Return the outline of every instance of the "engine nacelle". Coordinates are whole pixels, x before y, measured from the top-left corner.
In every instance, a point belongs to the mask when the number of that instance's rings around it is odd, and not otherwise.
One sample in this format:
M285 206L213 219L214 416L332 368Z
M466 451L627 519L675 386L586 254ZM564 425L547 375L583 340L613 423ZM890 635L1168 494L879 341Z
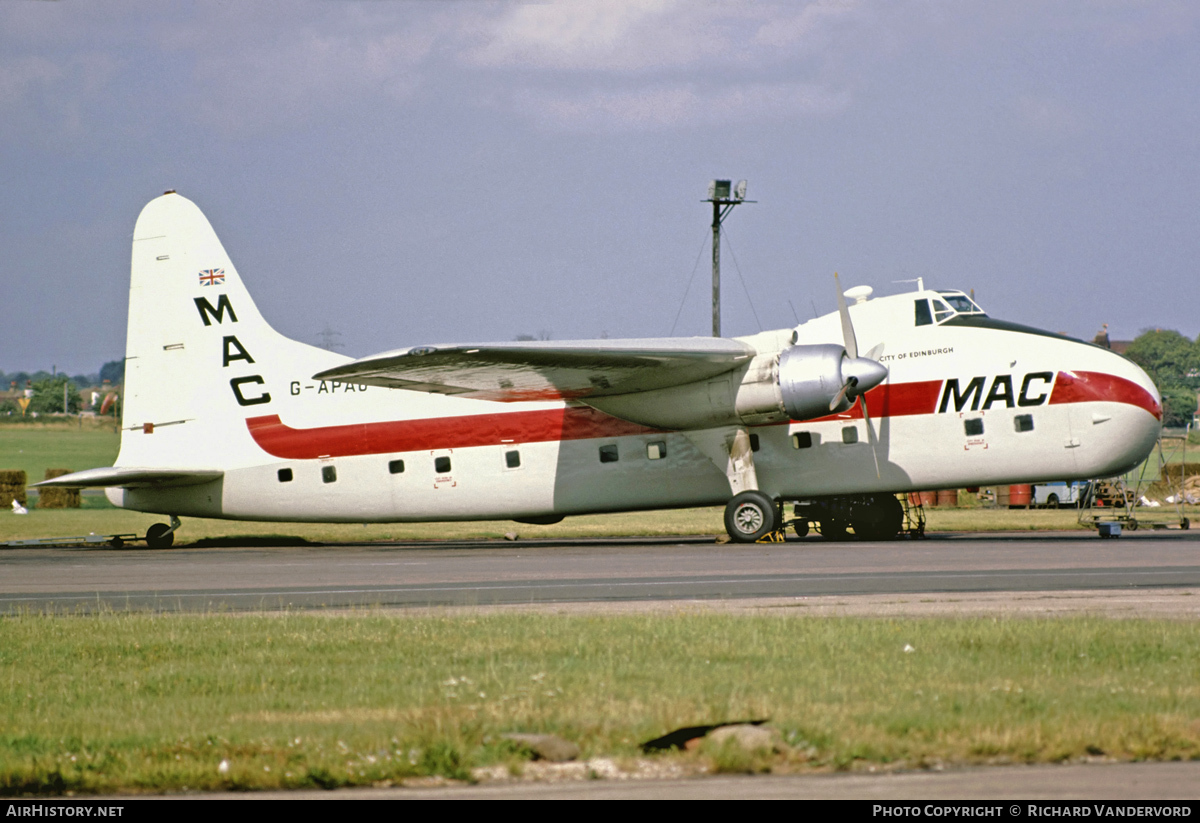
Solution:
M845 411L851 407L854 401L844 396L839 404L831 409L830 405L845 385L844 365L848 360L845 348L835 344L794 346L780 353L778 381L785 409L792 420L805 420Z
M789 345L782 350L763 352L737 371L706 381L640 393L590 398L588 404L609 414L649 426L675 430L732 425L759 425L817 418L852 408L858 394L867 391L887 377L887 369L876 361L864 358L851 359L843 346L833 344ZM831 410L830 405L841 392L848 380L855 384Z
M865 358L850 359L844 347L836 344L793 345L766 362L752 363L737 393L736 414L744 422L750 425L778 421L782 419L806 420L846 411L852 407L858 395L879 384L887 375L887 369L876 361ZM851 382L851 390L843 394L842 388Z

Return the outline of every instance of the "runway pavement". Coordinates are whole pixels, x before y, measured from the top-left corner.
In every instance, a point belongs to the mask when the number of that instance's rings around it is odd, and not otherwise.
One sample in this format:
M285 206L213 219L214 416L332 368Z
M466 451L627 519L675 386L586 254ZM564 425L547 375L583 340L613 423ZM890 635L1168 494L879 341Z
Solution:
M938 535L919 541L828 543L816 537L782 544L718 545L710 538L635 539L356 544L280 547L185 548L165 550L90 548L28 548L0 550L0 611L160 610L194 611L527 605L787 602L834 597L921 594L982 594L1080 591L1141 592L1200 588L1200 532L1163 531L1128 534L1116 541L1081 532Z

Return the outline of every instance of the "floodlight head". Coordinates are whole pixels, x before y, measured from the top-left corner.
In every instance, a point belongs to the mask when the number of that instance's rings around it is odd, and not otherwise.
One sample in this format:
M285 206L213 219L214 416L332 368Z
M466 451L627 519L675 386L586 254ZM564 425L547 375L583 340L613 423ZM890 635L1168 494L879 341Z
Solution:
M710 182L709 191L709 199L714 200L727 200L730 198L731 186L731 181L727 180L714 180Z
M747 181L743 179L738 182L735 189L735 198L740 201L745 199L747 186Z

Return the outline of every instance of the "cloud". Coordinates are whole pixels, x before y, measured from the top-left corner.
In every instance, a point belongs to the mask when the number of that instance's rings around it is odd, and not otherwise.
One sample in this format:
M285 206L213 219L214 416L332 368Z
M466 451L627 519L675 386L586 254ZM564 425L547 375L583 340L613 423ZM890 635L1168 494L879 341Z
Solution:
M551 3L513 7L491 22L482 35L485 43L469 51L468 59L478 66L603 71L629 71L689 65L722 52L726 46L722 33L712 25L722 11L710 4L667 0L598 0L586 3Z
M663 83L616 91L594 91L583 94L566 94L530 89L518 93L515 98L516 106L543 126L571 130L610 132L659 129L735 122L750 117L786 117L798 115L828 115L844 109L848 101L844 94L833 93L819 86L802 83L745 83L714 88L694 84Z
M317 113L328 114L372 100L392 103L408 99L422 82L422 67L434 46L435 34L420 27L405 27L397 20L339 20L328 26L323 18L276 30L246 26L241 36L230 38L215 48L197 46L207 38L191 38L185 48L188 52L187 107L198 118L228 131L241 132L277 125L299 125Z

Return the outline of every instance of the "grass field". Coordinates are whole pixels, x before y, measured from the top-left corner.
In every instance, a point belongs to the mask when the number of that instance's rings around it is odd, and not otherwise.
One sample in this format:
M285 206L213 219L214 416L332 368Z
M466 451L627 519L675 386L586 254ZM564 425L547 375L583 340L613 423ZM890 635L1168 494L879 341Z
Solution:
M1090 619L869 619L695 615L576 617L510 614L452 618L362 615L194 616L121 614L86 617L9 617L2 621L4 689L0 690L0 791L4 794L363 785L433 774L467 779L470 767L500 763L518 772L525 757L500 737L507 732L550 732L578 743L585 757L637 758L640 743L682 726L768 718L789 746L782 753L733 758L709 751L665 755L708 770L789 771L1007 762L1055 762L1091 756L1127 760L1200 758L1200 636L1192 622Z
M66 468L77 470L112 465L118 454L120 438L110 420L98 424L89 419L82 428L74 422L9 424L0 426L0 469L26 470L29 485L42 480L47 468Z

